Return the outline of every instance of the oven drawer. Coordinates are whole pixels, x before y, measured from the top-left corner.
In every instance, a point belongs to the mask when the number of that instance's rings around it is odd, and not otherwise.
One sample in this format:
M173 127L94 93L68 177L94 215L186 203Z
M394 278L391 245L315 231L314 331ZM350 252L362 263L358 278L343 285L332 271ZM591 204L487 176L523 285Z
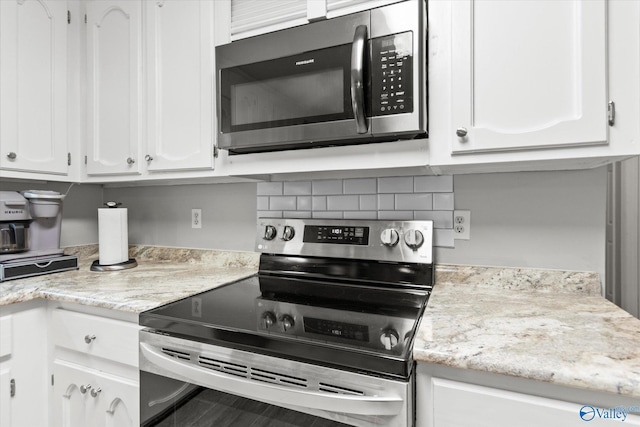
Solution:
M138 332L140 328L138 325L122 321L60 309L56 309L52 314L52 334L55 345L61 347L86 354L103 358L135 367L138 367Z

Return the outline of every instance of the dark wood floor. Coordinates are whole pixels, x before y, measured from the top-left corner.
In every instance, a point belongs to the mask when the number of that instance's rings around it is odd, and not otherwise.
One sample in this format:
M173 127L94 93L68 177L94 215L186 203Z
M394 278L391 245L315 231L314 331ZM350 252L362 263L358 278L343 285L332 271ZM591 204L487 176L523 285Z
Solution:
M347 426L345 424L323 419L291 410L211 390L206 389L195 395L186 403L166 418L155 425L159 427L306 427L332 427Z

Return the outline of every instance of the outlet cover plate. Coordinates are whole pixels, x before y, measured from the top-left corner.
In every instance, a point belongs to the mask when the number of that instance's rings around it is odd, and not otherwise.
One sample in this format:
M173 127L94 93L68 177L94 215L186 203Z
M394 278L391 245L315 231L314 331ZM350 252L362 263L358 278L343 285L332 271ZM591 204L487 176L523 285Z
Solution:
M470 210L454 210L454 239L459 240L470 240L471 218L470 220L471 214Z

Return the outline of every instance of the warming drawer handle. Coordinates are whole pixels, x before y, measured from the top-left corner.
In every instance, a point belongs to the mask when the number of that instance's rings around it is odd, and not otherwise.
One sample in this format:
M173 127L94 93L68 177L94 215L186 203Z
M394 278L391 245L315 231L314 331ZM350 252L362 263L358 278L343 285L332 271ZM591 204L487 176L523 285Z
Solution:
M140 343L141 352L146 359L153 364L175 375L180 379L188 382L224 392L240 395L247 398L274 404L291 406L293 401L297 407L358 415L381 416L392 416L400 413L404 404L403 399L398 396L358 396L334 394L329 395L319 392L312 392L301 390L292 390L279 386L226 375L222 373L190 364L179 360L167 355L145 343Z
M352 105L358 134L363 134L367 132L367 125L365 113L364 76L365 49L367 40L367 25L359 25L355 30L352 46L351 59L351 93Z
M51 260L45 263L35 263L34 265L39 268L46 268L50 266L53 262L53 260Z

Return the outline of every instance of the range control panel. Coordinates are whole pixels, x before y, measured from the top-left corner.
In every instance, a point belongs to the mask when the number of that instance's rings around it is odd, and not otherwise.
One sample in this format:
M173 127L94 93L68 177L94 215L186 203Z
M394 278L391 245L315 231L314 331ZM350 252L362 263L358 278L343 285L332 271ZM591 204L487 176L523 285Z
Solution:
M260 218L257 225L256 238L256 250L262 253L314 256L404 262L410 262L432 264L433 221L393 221L349 220L293 219Z

